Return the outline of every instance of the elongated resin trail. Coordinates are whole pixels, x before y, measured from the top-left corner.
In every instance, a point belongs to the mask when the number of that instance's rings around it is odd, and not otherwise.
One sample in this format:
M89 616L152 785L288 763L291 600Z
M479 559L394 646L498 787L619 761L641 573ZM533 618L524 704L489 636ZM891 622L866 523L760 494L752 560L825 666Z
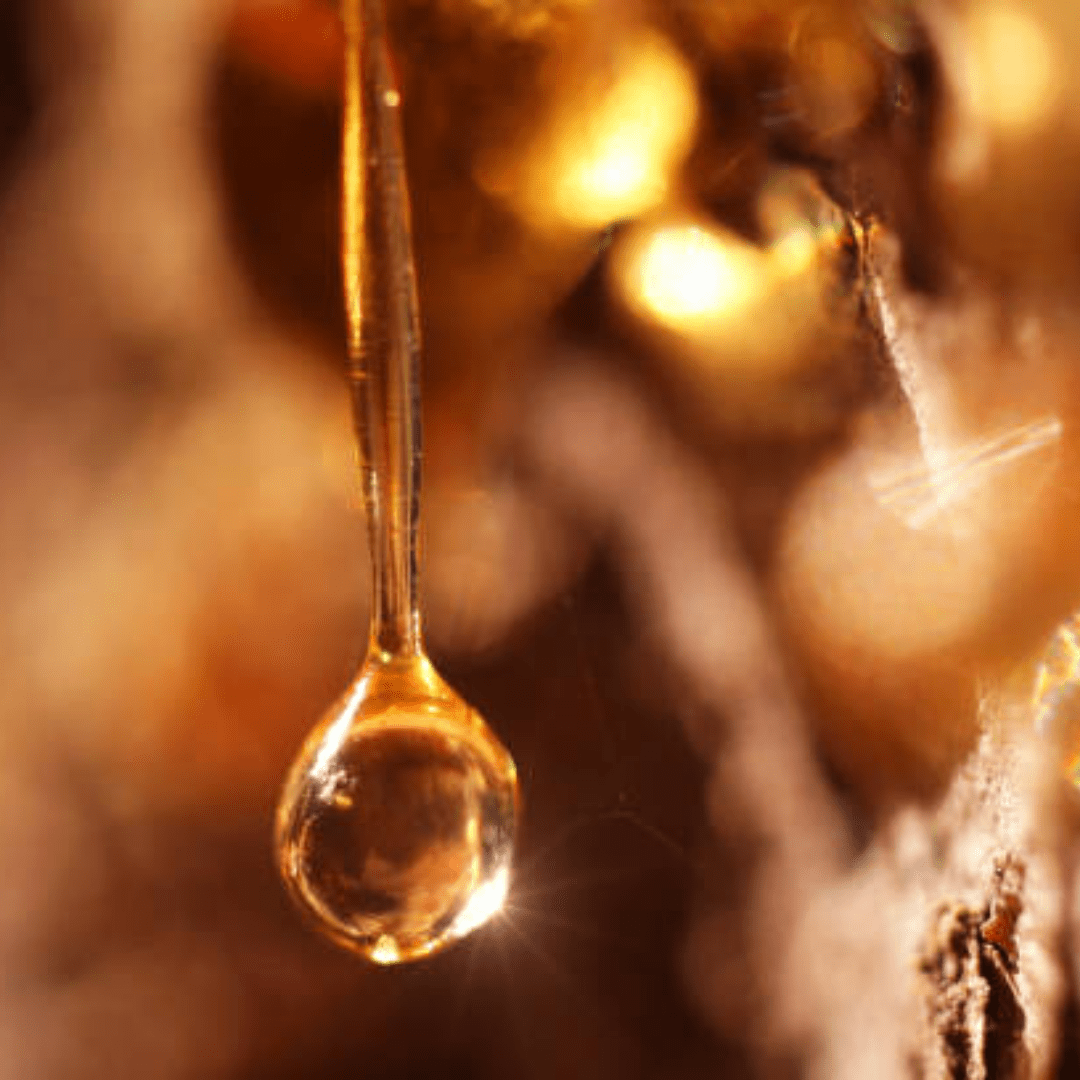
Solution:
M416 277L411 240L410 209L400 121L400 98L388 44L383 0L346 0L344 11L346 42L343 142L343 261L349 353L372 569L371 651L384 657L420 654L422 649L419 606L417 549L422 445L419 376L420 332Z

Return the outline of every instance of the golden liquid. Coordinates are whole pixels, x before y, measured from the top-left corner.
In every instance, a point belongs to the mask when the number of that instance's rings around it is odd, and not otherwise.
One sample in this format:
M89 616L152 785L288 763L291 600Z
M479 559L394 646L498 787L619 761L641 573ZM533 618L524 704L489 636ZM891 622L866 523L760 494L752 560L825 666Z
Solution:
M309 736L287 779L276 821L279 868L294 900L325 934L375 963L391 964L426 956L475 929L499 910L507 891L518 807L515 763L479 715L442 681L424 654L420 629L417 544L420 489L419 326L397 91L385 38L383 0L347 0L344 12L347 45L343 142L343 252L349 344L372 568L372 624L368 659L350 689Z
M512 760L477 713L444 684L423 656L367 666L346 696L310 736L288 779L279 819L279 852L282 872L295 900L338 942L382 964L423 957L474 929L500 908L508 886L516 813L516 776Z

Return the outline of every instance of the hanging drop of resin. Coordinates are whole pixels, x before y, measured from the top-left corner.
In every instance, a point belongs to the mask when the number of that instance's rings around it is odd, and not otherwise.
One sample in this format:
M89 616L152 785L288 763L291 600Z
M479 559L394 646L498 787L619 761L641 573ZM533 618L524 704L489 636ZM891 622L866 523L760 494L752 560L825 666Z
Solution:
M507 890L515 823L516 791L514 763L480 717L451 690L423 656L369 659L353 687L310 736L289 778L279 814L279 856L282 872L294 897L334 939L382 964L421 957L470 932L499 910Z
M517 808L517 779L513 760L480 716L441 679L425 655L420 628L417 543L420 483L419 324L397 90L387 43L382 0L347 0L343 12L346 34L345 112L343 134L343 256L351 369L372 566L372 622L368 656L353 684L308 738L290 772L277 814L277 854L282 875L295 902L334 940L376 962L387 964L424 957L477 928L500 909L508 887Z

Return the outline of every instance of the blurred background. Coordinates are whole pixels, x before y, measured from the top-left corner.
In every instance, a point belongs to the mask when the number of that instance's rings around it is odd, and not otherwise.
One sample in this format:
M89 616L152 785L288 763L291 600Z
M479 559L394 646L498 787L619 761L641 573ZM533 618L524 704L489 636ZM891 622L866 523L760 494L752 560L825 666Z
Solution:
M282 776L304 735L351 675L365 647L367 570L345 370L338 245L341 30L334 6L314 0L6 0L0 8L0 779L0 1078L621 1078L1072 1075L1074 807L1047 777L1077 750L1076 651L1054 631L1080 604L1075 296L1080 282L1080 6L1055 0L388 0L402 86L424 330L426 608L432 656L515 753L525 797L518 876L506 913L473 939L422 965L378 971L337 953L298 922L274 876L270 823ZM955 979L929 961L940 907L967 902L975 967ZM1030 866L1017 954L1004 930L1004 855ZM975 1051L949 1040L991 994L998 1010ZM1031 765L997 767L1019 745Z

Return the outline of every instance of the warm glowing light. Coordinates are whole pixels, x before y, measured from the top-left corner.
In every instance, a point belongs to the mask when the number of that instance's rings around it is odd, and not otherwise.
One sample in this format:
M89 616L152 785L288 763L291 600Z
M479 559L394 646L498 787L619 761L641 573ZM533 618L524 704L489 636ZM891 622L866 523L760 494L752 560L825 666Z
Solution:
M810 431L822 424L821 396L811 387L823 385L825 369L846 357L856 315L856 300L846 277L851 236L847 219L810 178L797 170L779 169L765 179L759 191L756 242L726 227L705 212L673 207L618 232L605 268L614 298L639 322L639 330L654 349L655 358L694 398L695 407L717 424L746 431Z
M621 238L611 263L614 286L630 310L657 331L675 336L693 365L714 374L726 370L739 377L770 378L794 370L810 352L829 315L825 298L833 280L833 257L838 249L839 230L832 221L816 220L801 205L777 194L764 227L768 244L759 246L707 218L683 213L640 223Z
M369 954L371 959L378 964L389 966L399 963L402 958L401 952L393 939L386 934L379 938Z
M1045 119L1056 103L1062 78L1061 58L1054 43L1037 20L1019 5L1012 3L975 4L966 28L973 59L972 103L978 114L991 126L1004 133L1018 132L1033 127Z
M551 190L552 209L566 222L584 227L602 227L612 221L638 215L659 204L667 194L670 173L688 149L698 113L694 81L682 57L662 39L650 36L635 43L620 60L615 80L588 117L568 117L555 148Z
M790 277L795 277L811 271L821 257L821 242L811 228L807 227L794 229L779 239L770 250L770 260L776 273Z
M467 904L455 920L452 933L453 937L463 937L485 924L503 909L508 893L510 880L509 867L505 867L477 889L472 895Z
M681 329L731 316L743 310L759 297L765 258L750 245L736 238L693 225L677 225L658 229L649 235L632 256L628 276L629 288L642 308L660 322Z
M618 47L602 87L577 85L568 77L565 104L557 110L544 134L527 151L521 164L480 169L480 178L485 187L507 198L518 210L538 224L598 230L615 221L636 217L660 204L668 195L671 175L690 148L698 113L697 92L692 74L681 54L659 36L640 36Z

